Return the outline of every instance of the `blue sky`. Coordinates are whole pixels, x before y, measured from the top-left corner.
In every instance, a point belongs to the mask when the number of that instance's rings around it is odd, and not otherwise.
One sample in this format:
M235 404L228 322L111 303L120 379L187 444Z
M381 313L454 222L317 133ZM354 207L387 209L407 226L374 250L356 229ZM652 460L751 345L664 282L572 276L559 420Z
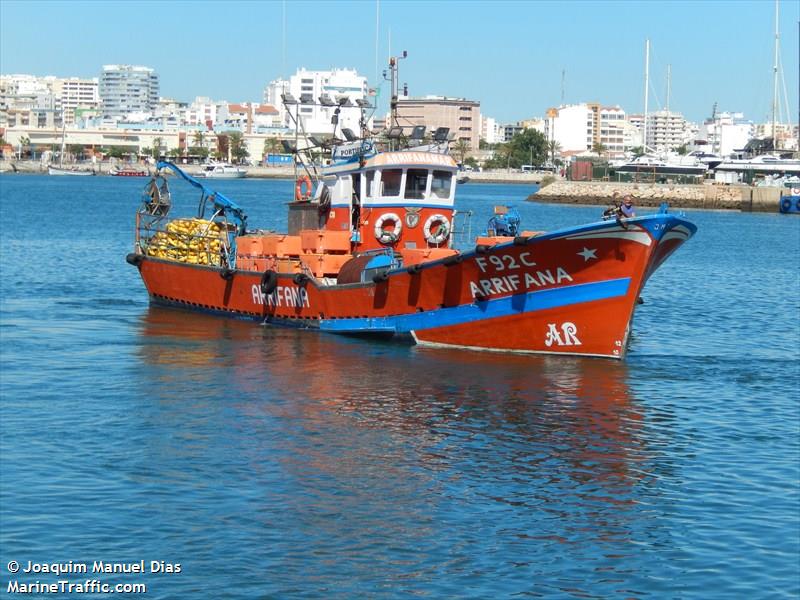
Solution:
M189 101L199 94L229 101L260 101L265 84L302 66L311 69L354 67L374 84L376 72L376 6L380 10L379 73L391 55L407 50L410 56L401 62L400 81L408 83L410 95L438 94L480 100L482 113L506 123L544 114L547 107L560 104L564 69L566 103L588 101L619 105L632 114L643 110L644 39L652 40L650 111L665 107L667 64L672 65L670 108L695 121L709 116L715 101L721 110L743 111L748 119L765 121L771 111L774 20L774 4L771 0L651 1L410 1L402 0L247 2L186 1L150 2L0 0L0 73L97 77L103 64L139 64L154 67L161 77L161 95ZM782 61L793 123L798 121L798 27L800 2L780 1ZM286 39L281 34L285 6ZM388 97L388 83L384 83L381 94Z

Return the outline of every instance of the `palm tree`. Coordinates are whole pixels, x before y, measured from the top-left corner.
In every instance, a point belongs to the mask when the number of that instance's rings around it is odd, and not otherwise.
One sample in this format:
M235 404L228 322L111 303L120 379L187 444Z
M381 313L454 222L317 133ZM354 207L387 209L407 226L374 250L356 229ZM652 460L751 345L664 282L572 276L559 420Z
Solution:
M551 164L555 162L555 156L558 152L559 155L561 151L561 146L559 142L555 140L551 140L551 141L547 143L547 149L550 155Z
M157 160L160 158L161 152L162 143L163 141L161 137L154 137L153 142L152 154L154 159Z
M196 146L200 147L204 147L205 136L204 135L202 131L199 131L195 132L193 140L195 145Z
M603 156L607 151L607 147L603 144L600 142L594 142L592 146L592 151L599 155L597 156Z
M263 153L265 157L269 154L273 154L280 153L283 149L280 138L275 137L271 137L264 140Z
M459 162L463 165L467 155L470 149L470 144L464 139L462 138L458 140L455 146L455 152L460 158Z
M238 131L234 131L229 134L230 155L235 158L237 162L240 162L249 155L242 133Z

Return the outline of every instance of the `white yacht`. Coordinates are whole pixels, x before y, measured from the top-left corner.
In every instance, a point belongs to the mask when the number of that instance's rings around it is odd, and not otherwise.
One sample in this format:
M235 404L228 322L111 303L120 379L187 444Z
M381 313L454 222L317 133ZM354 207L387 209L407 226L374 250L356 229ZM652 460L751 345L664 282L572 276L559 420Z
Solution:
M204 165L203 170L196 176L206 178L229 179L244 178L247 174L247 170L236 166L224 163L211 163Z
M800 160L796 159L783 158L772 155L762 155L751 158L745 159L728 159L723 161L716 167L716 171L723 171L744 172L751 171L756 173L773 174L800 175Z

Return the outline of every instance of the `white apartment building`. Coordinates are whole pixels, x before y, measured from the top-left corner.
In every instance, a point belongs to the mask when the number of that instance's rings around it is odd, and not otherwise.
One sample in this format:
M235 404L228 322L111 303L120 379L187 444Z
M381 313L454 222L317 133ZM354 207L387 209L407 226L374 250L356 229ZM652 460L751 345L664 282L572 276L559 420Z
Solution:
M497 122L495 118L485 116L481 115L480 139L489 144L495 144L503 141L502 139L502 135Z
M360 76L355 69L335 69L327 71L311 71L301 68L288 80L278 79L269 83L264 91L264 101L279 110L279 121L290 129L294 129L294 124L281 100L281 94L287 91L299 102L304 97L312 100L314 105L302 103L292 107L292 116L296 114L302 121L303 130L309 134L333 134L334 126L331 122L337 107L319 106L319 97L326 94L336 101L338 97L346 96L355 107L355 100L367 100L374 103L369 97L366 77ZM357 108L345 108L340 109L337 132L346 127L358 134L361 111Z
M131 112L152 112L156 108L159 97L159 77L152 68L142 66L122 65L104 65L99 82L99 94L102 101L103 116L108 117L124 117Z
M207 97L196 97L192 103L186 108L183 118L185 123L189 125L200 125L208 129L213 128L215 123L224 121L224 117L219 117L220 113L225 111L228 105L228 101L215 101Z
M646 144L649 149L661 152L673 150L691 141L692 137L691 129L688 123L680 113L663 110L649 114L647 118Z
M563 153L581 153L592 150L597 143L605 148L604 154L609 158L622 157L637 140L624 110L618 106L605 106L598 103L581 103L548 109L544 132L548 142L557 141Z
M60 106L63 112L65 121L68 127L76 123L76 119L75 114L77 109L96 109L100 106L99 87L99 82L98 78L83 79L76 77L57 79L55 87L60 99Z
M760 136L755 135L755 128L752 122L745 119L743 113L721 112L712 119L705 120L700 127L696 135L693 147L725 157L737 150L743 149L749 140Z
M38 123L43 127L61 126L62 117L68 126L75 124L75 110L80 109L95 109L99 106L98 79L62 78L51 76L42 77L26 75L0 75L0 124L7 126L14 126L19 122L28 127Z

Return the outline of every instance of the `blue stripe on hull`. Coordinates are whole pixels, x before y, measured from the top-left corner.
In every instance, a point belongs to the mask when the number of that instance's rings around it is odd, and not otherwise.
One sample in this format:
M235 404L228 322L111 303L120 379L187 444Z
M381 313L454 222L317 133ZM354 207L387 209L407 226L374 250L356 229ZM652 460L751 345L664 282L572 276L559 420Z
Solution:
M623 296L627 294L630 284L630 277L600 282L567 286L546 290L529 292L507 297L424 312L384 317L362 318L324 319L320 320L320 330L334 332L378 332L405 333L439 327L448 326L554 308L574 304Z

